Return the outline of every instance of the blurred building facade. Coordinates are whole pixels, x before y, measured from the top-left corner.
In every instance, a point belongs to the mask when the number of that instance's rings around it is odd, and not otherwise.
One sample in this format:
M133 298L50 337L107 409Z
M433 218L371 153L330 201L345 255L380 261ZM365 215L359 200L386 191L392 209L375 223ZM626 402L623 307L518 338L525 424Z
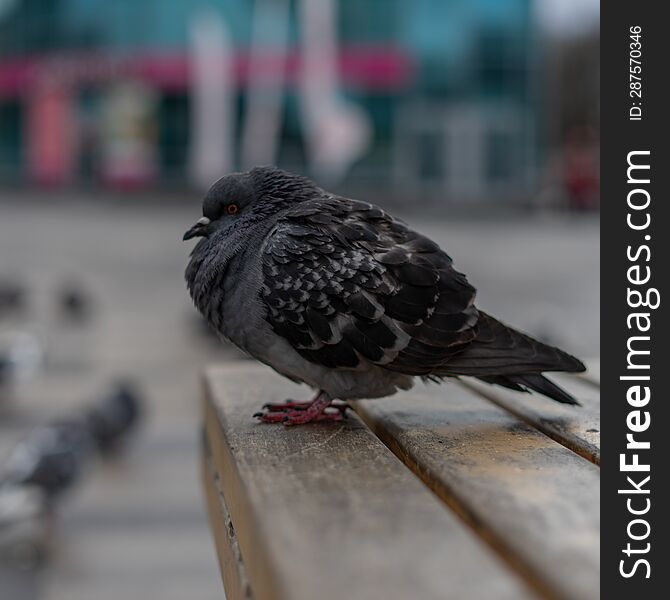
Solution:
M538 99L537 43L530 0L308 0L332 16L330 25L299 0L211 0L203 5L189 0L0 0L0 184L24 182L53 185L103 184L115 187L190 184L195 141L196 106L208 104L194 100L193 22L198 11L221 21L230 76L224 79L230 104L230 126L221 128L230 138L231 155L221 166L239 168L256 155L243 149L257 114L277 114L266 130L276 129L275 139L258 142L277 146L272 161L283 167L315 175L310 156L322 148L327 164L330 154L342 153L344 165L336 178L342 186L389 186L396 190L417 191L452 201L521 199L532 193L538 168L538 126L543 122ZM319 52L320 60L333 62L330 69L314 65L315 78L325 72L320 85L324 91L303 86L310 27L316 42L332 26L332 52ZM318 137L336 140L330 146ZM271 106L267 104L270 97L280 98ZM321 128L319 121L337 124ZM251 102L254 89L260 102Z

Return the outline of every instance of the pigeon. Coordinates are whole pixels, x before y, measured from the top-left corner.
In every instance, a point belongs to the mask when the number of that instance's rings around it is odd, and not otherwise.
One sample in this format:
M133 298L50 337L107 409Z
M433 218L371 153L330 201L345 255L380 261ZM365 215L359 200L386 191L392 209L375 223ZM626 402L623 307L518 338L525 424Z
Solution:
M342 420L347 401L383 397L411 388L416 377L437 382L466 375L520 392L536 391L560 403L579 404L571 395L543 375L546 371L583 372L584 366L577 358L503 324L474 305L476 289L454 267L451 259L436 243L374 204L327 193L308 178L273 167L256 167L247 172L228 174L214 183L204 198L201 218L184 234L183 239L200 238L192 251L184 276L193 302L218 335L287 378L310 386L317 392L311 401L267 404L255 416L264 422L296 425L311 422Z

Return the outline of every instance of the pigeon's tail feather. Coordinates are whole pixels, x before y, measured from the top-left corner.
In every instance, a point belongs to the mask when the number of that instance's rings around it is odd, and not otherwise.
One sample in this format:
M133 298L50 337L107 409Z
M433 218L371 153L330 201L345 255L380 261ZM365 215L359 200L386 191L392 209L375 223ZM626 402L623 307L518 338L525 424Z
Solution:
M533 390L559 402L569 404L579 404L571 395L542 375L543 372L581 372L585 370L583 363L566 352L538 341L509 327L480 311L480 317L478 323L478 336L463 352L451 358L435 375L469 375L489 383L500 385L519 391Z
M543 375L534 372L533 374L505 376L480 377L479 379L487 383L499 385L516 391L525 392L532 390L542 394L560 403L574 405L581 405L572 395Z
M547 371L581 372L586 369L581 361L558 348L545 344L509 327L480 311L479 316L477 337L460 353L450 358L436 374L453 375L491 376L502 375L519 375L531 373L541 373Z

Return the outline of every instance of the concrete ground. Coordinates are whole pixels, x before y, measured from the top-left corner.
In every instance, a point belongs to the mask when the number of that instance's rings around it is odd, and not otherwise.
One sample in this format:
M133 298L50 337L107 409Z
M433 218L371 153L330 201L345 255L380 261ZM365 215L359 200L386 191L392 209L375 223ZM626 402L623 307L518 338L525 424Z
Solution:
M45 369L0 406L0 464L10 447L29 427L95 398L115 376L131 376L143 387L148 406L146 419L134 442L116 459L97 462L79 487L62 504L49 563L34 581L34 597L52 600L131 600L149 597L204 600L222 597L222 586L203 507L198 468L198 375L206 364L235 358L238 354L201 335L181 275L192 243L181 243L181 234L200 214L195 198L183 206L133 206L129 202L31 201L24 197L0 203L0 280L13 276L25 282L31 293L29 314L0 323L0 332L19 329L35 331L45 342L48 357ZM582 358L599 355L599 231L596 219L553 215L503 219L409 216L405 219L441 243L479 291L479 305L507 322L562 345ZM79 282L95 302L90 324L79 328L59 320L56 298L63 281ZM4 600L28 598L16 588L0 594Z

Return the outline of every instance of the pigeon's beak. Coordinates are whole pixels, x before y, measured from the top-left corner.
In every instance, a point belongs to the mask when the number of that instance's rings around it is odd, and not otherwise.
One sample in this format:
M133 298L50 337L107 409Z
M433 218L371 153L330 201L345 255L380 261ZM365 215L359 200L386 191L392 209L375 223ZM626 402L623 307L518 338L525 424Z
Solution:
M200 237L205 235L206 228L211 222L209 218L205 217L201 217L183 236L183 241L191 239L195 237Z

